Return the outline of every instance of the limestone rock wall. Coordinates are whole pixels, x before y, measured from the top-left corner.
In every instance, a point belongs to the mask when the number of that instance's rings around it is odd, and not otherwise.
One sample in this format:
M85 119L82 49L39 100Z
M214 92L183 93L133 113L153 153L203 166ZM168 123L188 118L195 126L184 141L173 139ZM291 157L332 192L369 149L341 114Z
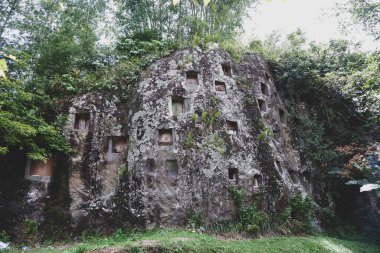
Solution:
M117 147L118 143L128 139L125 107L121 106L118 100L115 96L98 93L91 93L74 99L70 108L67 122L64 131L65 135L69 141L74 152L69 159L69 191L71 199L70 210L73 217L73 224L75 228L84 228L96 219L103 219L106 217L93 217L101 214L104 216L111 212L112 204L109 199L114 195L119 182L119 175L126 158L126 147Z
M234 212L234 207L229 191L231 187L245 188L253 200L260 190L268 192L268 208L277 208L277 203L296 187L305 192L309 190L310 185L302 174L305 169L301 167L298 154L291 145L285 109L274 85L265 61L257 55L246 55L239 64L234 64L228 53L217 49L202 53L201 49L178 51L170 57L158 61L147 70L144 80L139 83L132 106L136 110L130 116L129 135L128 169L132 176L130 180L131 189L130 196L132 213L145 221L147 226L172 225L182 225L189 210L200 213L206 222L215 222L231 218ZM275 135L259 141L258 137L266 126ZM179 99L183 101L182 112L178 113L175 105ZM165 134L171 135L169 143L160 143ZM199 83L194 84L193 75L195 71ZM213 116L218 115L212 123Z
M74 99L70 108L65 133L74 151L69 160L69 191L71 199L70 211L73 217L73 226L79 229L106 219L131 219L133 223L148 227L163 226L183 226L189 211L200 213L205 222L217 222L232 218L235 208L230 192L233 187L246 189L250 201L254 202L258 196L265 196L264 206L269 210L281 209L290 192L297 188L302 191L311 193L312 189L309 180L310 167L302 166L297 152L292 146L286 111L274 84L265 61L257 55L245 55L239 63L234 63L228 53L216 48L204 51L198 48L179 51L153 64L143 73L128 103L121 103L115 96L98 93L87 94ZM121 206L128 211L120 215Z

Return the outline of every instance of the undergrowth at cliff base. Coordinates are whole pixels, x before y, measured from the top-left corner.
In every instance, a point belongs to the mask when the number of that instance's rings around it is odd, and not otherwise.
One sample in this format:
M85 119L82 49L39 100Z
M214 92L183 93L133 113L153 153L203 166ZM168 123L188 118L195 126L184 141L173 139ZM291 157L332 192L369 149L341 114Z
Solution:
M237 237L220 237L183 230L155 230L143 232L131 233L124 233L120 230L107 237L94 236L82 238L81 242L62 244L57 244L45 245L39 248L32 249L28 252L66 252L70 253L89 252L102 249L102 252L109 252L113 251L122 252L269 252L288 252L297 253L318 252L322 253L339 252L379 252L380 247L372 244L359 241L355 241L341 240L329 237L322 236L298 237L279 237L263 238L251 240ZM17 249L12 249L11 253Z

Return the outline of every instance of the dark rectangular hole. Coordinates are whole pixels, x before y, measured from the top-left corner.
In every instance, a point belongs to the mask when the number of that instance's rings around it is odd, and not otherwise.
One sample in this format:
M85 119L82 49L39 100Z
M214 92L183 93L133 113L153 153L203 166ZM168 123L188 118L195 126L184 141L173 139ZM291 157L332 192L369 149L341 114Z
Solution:
M189 85L198 85L198 72L194 71L187 71L186 74L186 84Z
M230 66L226 64L222 64L222 68L224 75L229 76L231 77L232 75L232 70Z
M165 167L166 173L169 177L170 176L176 177L178 174L178 164L177 160L166 160L165 163Z
M294 170L289 170L289 174L292 180L292 182L297 184L298 183L299 183L298 175L297 174Z
M164 146L172 145L173 143L173 133L172 129L160 129L159 132L159 145Z
M231 133L236 134L238 131L238 126L237 122L233 121L228 121L228 120L226 121L227 129L228 133Z
M128 137L126 136L116 136L112 137L112 152L115 153L122 153L126 151L127 151L128 147Z
M257 174L255 176L254 174L253 185L256 189L257 188L262 184L262 176Z
M226 86L225 82L217 81L215 81L215 91L223 93L226 93Z
M259 107L261 111L266 111L266 108L265 101L261 99L258 99L258 101Z
M79 114L75 114L75 118L74 129L78 129L83 130L88 129L89 124L90 114L88 113L77 113Z
M261 93L264 95L268 95L267 85L265 83L261 83Z
M237 185L238 183L238 169L236 168L229 168L228 171L228 176L230 181L234 181Z
M281 109L279 109L279 114L281 122L284 123L286 122L285 111Z
M173 96L172 99L172 111L174 116L178 116L183 113L185 109L184 106L184 99L183 97Z
M149 159L146 160L146 169L148 172L152 172L155 171L156 165L154 159L149 158Z
M282 168L281 164L279 160L275 160L275 164L281 173L282 173Z

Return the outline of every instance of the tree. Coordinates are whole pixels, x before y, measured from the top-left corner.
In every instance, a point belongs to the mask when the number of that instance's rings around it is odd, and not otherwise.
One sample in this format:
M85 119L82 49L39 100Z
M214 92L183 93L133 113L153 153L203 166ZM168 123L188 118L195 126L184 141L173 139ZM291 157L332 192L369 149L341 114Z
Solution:
M380 2L377 0L349 0L347 5L341 6L346 12L350 13L352 17L354 22L362 25L367 32L374 36L375 40L380 40Z
M238 31L241 26L243 17L247 14L248 7L257 2L256 0L217 0L209 2L205 1L205 5L198 1L192 1L188 0L176 1L174 5L172 0L161 0L157 1L151 0L138 1L134 0L117 0L119 8L117 15L118 20L123 32L127 36L131 36L136 33L149 33L154 35L154 38L159 38L169 40L192 41L194 37L210 37L219 38L225 40L233 40Z
M11 150L16 150L24 152L32 159L39 160L43 160L55 153L61 151L68 152L69 148L65 140L60 132L59 127L46 120L52 117L49 99L45 94L38 92L31 92L24 86L25 82L21 79L17 79L0 77L0 155L5 155ZM23 68L26 66L20 61L12 61L12 68ZM6 57L1 60L5 61Z

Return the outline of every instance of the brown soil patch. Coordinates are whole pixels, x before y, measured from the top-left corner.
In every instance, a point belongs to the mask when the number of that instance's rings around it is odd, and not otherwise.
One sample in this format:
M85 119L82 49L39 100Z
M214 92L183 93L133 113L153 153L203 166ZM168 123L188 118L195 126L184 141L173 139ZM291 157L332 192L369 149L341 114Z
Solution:
M125 252L125 249L126 248L118 246L120 247L111 247L107 248L99 249L88 251L86 252L97 253L121 253Z

